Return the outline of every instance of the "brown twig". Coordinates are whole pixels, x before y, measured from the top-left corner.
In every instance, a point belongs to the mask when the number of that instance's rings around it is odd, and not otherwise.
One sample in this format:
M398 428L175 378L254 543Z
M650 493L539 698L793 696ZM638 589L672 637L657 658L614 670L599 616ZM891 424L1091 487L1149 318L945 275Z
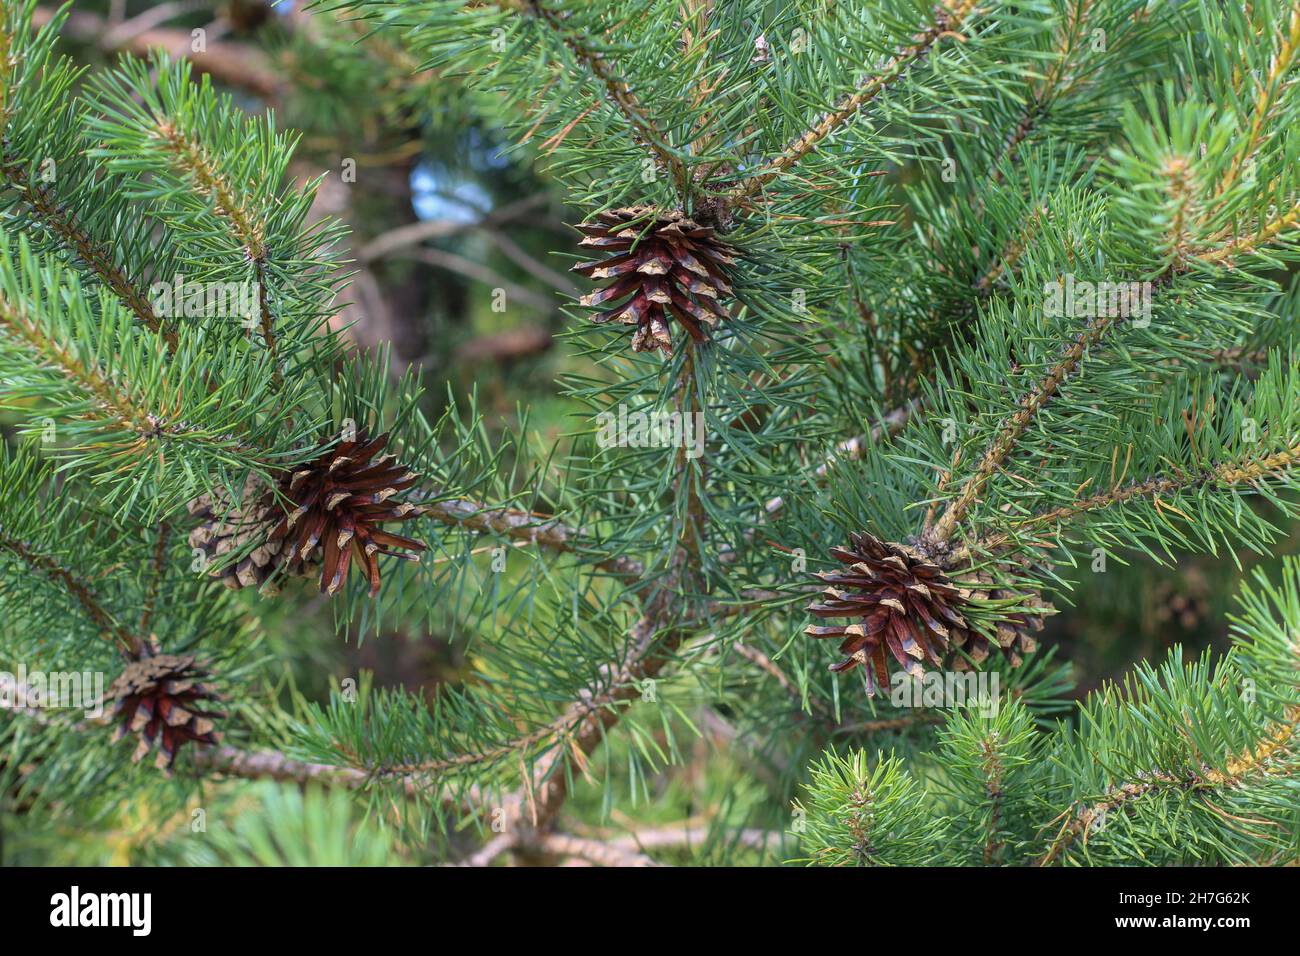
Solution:
M281 92L282 80L265 55L256 49L233 42L213 39L208 41L204 50L194 51L190 30L153 28L127 35L114 35L103 18L91 12L75 10L70 12L62 28L63 35L82 43L91 44L107 52L121 51L142 56L155 49L162 49L175 59L189 59L196 69L227 85L246 90L269 100L277 99ZM54 11L39 6L33 13L33 24L40 28L54 17Z
M430 220L406 224L383 233L363 245L357 252L358 259L363 262L370 262L387 256L399 250L419 245L429 239L449 237L479 228L495 228L514 221L532 211L549 203L550 195L545 192L538 192L500 207L485 214L478 221L466 222L458 220Z
M581 553L577 543L585 536L581 530L573 528L554 518L516 509L495 507L465 499L451 499L423 504L424 515L444 524L454 525L471 530L505 535L518 540L528 541L557 552ZM594 562L594 566L620 576L635 578L643 574L644 568L640 561L623 556L615 556Z
M653 867L661 865L648 856L629 847L561 833L544 833L536 835L530 842L527 848L562 857L574 857L600 866L611 867Z
M457 365L479 362L491 362L505 364L544 353L552 347L554 339L549 329L539 325L527 325L504 332L476 337L458 346L454 354L454 360Z
M142 605L142 611L137 632L142 638L149 633L164 573L164 564L172 531L171 525L164 519L158 526L148 585Z
M462 275L495 289L500 289L509 297L524 303L534 310L546 314L554 312L559 306L558 301L505 278L498 272L474 259L433 247L421 247L403 252L402 256L442 269Z
M714 836L719 837L720 841L734 843L751 848L764 849L771 844L780 842L782 833L757 829L744 829L737 831L717 830L704 826L683 825L679 826L636 831L609 841L609 845L622 849L650 850L704 843Z

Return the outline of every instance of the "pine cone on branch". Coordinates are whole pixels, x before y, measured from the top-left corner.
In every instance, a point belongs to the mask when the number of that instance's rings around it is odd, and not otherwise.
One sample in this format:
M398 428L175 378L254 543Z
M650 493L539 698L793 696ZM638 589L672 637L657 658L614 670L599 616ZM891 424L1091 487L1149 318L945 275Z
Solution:
M108 691L108 698L114 702L114 717L121 718L114 739L119 740L129 734L136 734L140 739L132 758L136 763L152 750L156 749L155 766L169 774L179 749L190 741L205 744L219 743L220 735L214 722L227 716L211 707L220 699L213 689L203 682L210 674L197 664L194 657L158 653L146 646L137 658L129 661Z
M203 496L190 503L190 512L204 521L190 533L189 543L215 559L252 542L260 542L238 563L212 571L233 589L257 585L270 592L276 589L273 575L314 576L320 574L320 592L332 595L340 590L354 564L367 577L372 598L380 590L379 554L412 560L427 547L421 542L382 530L380 525L413 519L424 513L418 505L393 499L416 483L418 476L396 461L394 454L380 454L389 442L387 434L371 439L362 431L352 441L344 441L311 462L278 476L275 489L251 478L238 508L226 498Z
M320 592L335 595L345 582L353 559L368 579L372 598L382 586L377 555L387 555L406 560L419 560L415 553L427 549L422 542L381 530L380 524L413 519L423 513L416 504L389 500L415 484L418 476L397 462L395 454L380 454L389 442L387 434L371 439L363 432L289 475L280 490L294 506L272 529L267 540L290 548L283 558L290 573L299 573L318 555L322 565Z
M722 299L731 295L730 269L736 262L733 249L717 237L715 228L701 224L679 212L661 213L648 206L635 206L599 213L594 220L576 227L586 235L579 246L600 251L605 258L577 264L571 270L594 280L612 280L603 288L579 299L583 307L605 307L591 318L596 323L617 322L636 326L632 350L673 352L669 318L681 324L695 341L707 341L709 329L730 317Z
M889 685L891 667L895 665L914 677L921 675L924 661L938 668L950 659L957 670L969 666L957 649L978 663L989 657L990 640L967 619L975 589L987 590L989 600L1007 599L1010 595L992 586L994 578L980 571L971 582L953 581L945 569L912 546L885 542L865 533L850 535L851 547L830 549L833 556L848 568L816 574L827 586L822 600L806 609L819 618L856 618L847 625L809 626L804 633L815 638L842 638L840 650L848 656L830 668L841 673L863 664L868 696ZM996 643L1015 665L1020 662L1020 653L1032 651L1034 644L1027 631L1043 627L1040 616L1032 613L1014 614L995 625Z
M1052 611L1051 605L1034 594L1023 594L994 586L994 576L981 570L968 583L975 590L982 592L982 600L989 602L1013 602L1016 607L1026 609L1005 616L994 625L993 643L983 632L969 628L954 636L955 646L963 651L966 656L954 655L951 663L954 670L963 671L971 667L966 657L978 664L986 660L995 645L1013 667L1019 667L1023 660L1023 655L1033 653L1037 648L1037 642L1032 633L1044 629L1043 614Z
M220 578L227 588L236 590L246 587L264 587L269 594L279 588L267 582L283 563L280 559L281 543L266 541L267 537L282 513L272 489L255 475L249 475L238 506L226 493L204 494L189 503L189 513L201 522L190 532L188 540L191 547L202 551L208 564L217 565L211 573ZM219 559L253 541L262 542L236 564L221 564Z

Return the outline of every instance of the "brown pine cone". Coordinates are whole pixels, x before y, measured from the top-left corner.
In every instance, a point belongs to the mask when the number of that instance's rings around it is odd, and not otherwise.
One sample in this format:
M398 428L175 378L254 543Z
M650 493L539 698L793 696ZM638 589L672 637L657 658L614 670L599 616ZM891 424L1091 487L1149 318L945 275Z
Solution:
M146 647L137 659L129 661L108 691L108 699L115 701L114 716L122 719L113 739L118 740L130 733L138 734L139 742L132 759L138 763L150 750L157 748L155 766L169 773L179 749L190 741L213 745L220 740L214 721L227 715L210 707L220 699L209 685L201 682L209 676L206 670L196 664L194 657L156 653Z
M282 513L270 488L255 475L250 475L245 485L241 506L236 506L229 496L222 493L203 495L189 503L189 513L202 522L190 532L188 539L190 546L203 551L209 564L218 565L210 574L220 577L227 588L262 587L280 565L281 542L267 542L267 537ZM220 566L218 559L252 541L264 542L235 564Z
M990 599L1010 597L1008 592L992 587L993 577L981 571L969 581L953 580L948 571L911 545L886 542L866 533L850 535L850 548L831 548L831 554L848 568L816 574L827 586L822 600L806 609L819 618L855 618L853 624L808 627L804 633L816 638L843 638L839 648L848 656L830 668L840 673L864 664L868 696L888 686L891 661L913 677L921 675L923 661L937 667L949 660L956 670L970 666L957 650L979 663L988 657L990 640L966 619L975 590L987 591ZM1016 666L1034 644L1027 632L1043 627L1038 613L1013 614L995 627L997 644ZM1020 602L1030 608L1046 606L1034 597Z
M230 588L257 586L268 592L278 589L272 576L279 572L297 576L320 576L320 591L332 595L341 589L353 564L367 577L372 597L380 588L379 554L417 561L413 552L426 550L424 543L382 530L381 524L410 520L422 514L420 506L392 499L415 484L418 477L388 454L380 455L389 438L384 434L371 440L363 430L351 441L344 441L313 461L279 476L275 490L251 478L237 509L228 499L204 495L189 504L191 513L204 521L190 533L189 543L214 559L253 542L259 542L239 563L212 571Z
M283 558L290 573L301 573L302 567L318 557L322 565L320 591L331 595L340 590L354 561L369 581L371 597L378 593L381 583L378 554L414 561L426 547L422 542L381 530L380 524L414 519L423 512L416 504L389 500L416 483L417 475L396 462L394 454L379 454L389 442L387 434L371 439L362 431L354 441L345 441L310 464L294 471L282 485L283 495L296 506L273 527L267 541L288 548Z
M673 347L668 318L676 319L696 341L708 340L707 330L730 316L721 299L731 295L730 268L735 265L734 250L718 238L714 227L702 225L679 212L661 213L648 206L636 206L603 212L577 228L586 234L579 246L600 250L606 258L575 265L571 270L594 280L612 280L603 288L580 299L582 305L592 307L621 303L597 312L591 320L598 323L615 322L638 326L631 345L634 351L660 350L670 355Z
M1028 609L1023 613L1012 613L996 623L994 634L996 645L1014 668L1023 662L1023 655L1033 653L1037 648L1037 641L1031 634L1042 630L1044 612L1051 612L1051 605L1034 594L1023 594L992 586L995 578L982 570L973 577L973 588L981 592L984 600L995 601L1014 599L1018 606ZM987 659L990 652L990 640L982 633L972 629L964 632L960 637L954 635L955 646L961 648L977 665ZM962 671L971 668L965 657L955 654L952 664L955 670Z

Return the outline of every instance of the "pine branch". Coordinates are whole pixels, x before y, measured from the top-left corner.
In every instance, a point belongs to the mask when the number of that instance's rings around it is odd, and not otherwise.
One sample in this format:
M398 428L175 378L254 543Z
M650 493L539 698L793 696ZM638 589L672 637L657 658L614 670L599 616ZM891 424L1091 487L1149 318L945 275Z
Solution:
M1006 530L994 533L954 553L959 559L978 550L993 551L1004 546L1023 532L1030 532L1043 527L1050 529L1081 515L1141 499L1152 499L1157 508L1161 507L1160 496L1186 491L1205 486L1228 487L1254 483L1290 470L1300 464L1300 443L1289 448L1251 461L1225 463L1201 472L1173 477L1155 477L1084 498L1029 518L1010 521ZM1175 513L1182 514L1172 506L1164 506Z
M1221 196L1236 185L1248 163L1255 157L1280 96L1286 84L1286 75L1295 63L1300 50L1300 3L1292 3L1289 27L1270 63L1269 71L1260 84L1252 119L1243 145L1236 151L1230 164L1215 188L1215 196Z
M1246 783L1253 777L1279 772L1275 764L1283 758L1295 755L1300 747L1300 706L1291 706L1281 721L1275 724L1263 735L1264 739L1252 750L1229 762L1226 772L1207 768L1201 773L1189 779L1162 773L1152 773L1140 782L1128 782L1111 787L1104 799L1080 808L1068 816L1046 852L1036 861L1037 866L1053 865L1073 843L1087 833L1096 821L1105 819L1109 813L1121 810L1129 804L1152 794L1172 789L1188 793L1199 793L1230 790Z
M661 622L666 619L675 595L665 590L647 604L647 613L631 627L629 650L618 664L604 665L601 682L568 707L561 717L543 728L490 753L466 754L440 761L430 767L434 772L506 755L510 751L520 752L548 740L554 745L526 771L523 785L503 802L504 817L524 840L527 833L542 831L551 825L568 795L568 785L561 763L570 756L582 766L605 738L606 731L621 719L621 706L640 695L641 682L656 677L683 636L679 628L662 634ZM423 777L429 770L418 766L415 773Z
M864 83L860 89L840 102L835 108L818 119L814 125L792 142L774 159L759 168L740 185L723 195L724 202L739 204L747 202L759 194L768 183L787 172L814 150L821 142L851 121L862 109L906 74L926 57L936 43L944 36L959 36L956 32L975 9L975 0L957 0L953 6L939 6L933 23L914 36L912 44L900 50Z
M55 372L72 387L73 395L91 397L96 414L90 414L73 404L74 411L54 410L93 425L100 431L122 429L134 436L131 441L119 444L113 452L103 451L115 463L126 457L142 461L152 456L156 442L194 443L215 453L245 455L250 462L267 462L271 456L268 449L245 441L233 432L222 433L198 423L169 415L154 407L133 388L122 383L119 376L108 376L99 365L82 359L59 341L33 317L33 310L0 292L0 331L6 331L28 351L37 369ZM66 316L79 318L76 306L83 304L82 300L69 297L62 305ZM106 336L113 330L113 325L106 312L98 318ZM0 277L10 279L6 269L0 269ZM101 451L109 447L101 443Z
M1065 28L1060 32L1055 58L1050 72L1040 81L1034 84L1029 100L1025 105L1018 120L1007 135L999 153L1000 161L993 163L992 180L995 186L1004 182L1004 167L1016 159L1021 144L1040 124L1048 113L1053 97L1067 93L1080 81L1077 74L1067 80L1064 72L1078 50L1084 24L1094 0L1077 0L1070 10Z
M1064 382L1076 374L1088 352L1135 312L1127 301L1111 315L1100 315L1092 319L1065 349L1060 359L1049 371L1021 400L1019 410L1010 417L987 447L974 472L963 484L959 493L935 524L923 533L931 545L945 545L978 497L983 487L1013 452L1019 438L1035 420L1039 411L1055 396ZM1174 239L1173 264L1151 283L1153 294L1169 285L1175 277L1188 272L1194 262L1210 265L1232 262L1237 256L1256 253L1265 245L1281 236L1285 230L1300 224L1300 203L1263 223L1256 232L1213 249L1197 253L1190 250L1189 230L1184 220L1185 211L1191 206L1191 190L1185 179L1185 169L1175 157L1170 160L1168 168L1175 180L1170 191L1178 201L1170 232ZM1126 299L1133 294L1125 290Z
M1001 849L998 831L1002 809L1002 779L1003 771L1000 754L995 740L986 739L981 741L981 751L983 759L982 769L985 777L985 794L990 809L983 852L983 861L986 866L991 865Z
M224 175L204 149L194 138L177 127L170 118L161 116L156 118L156 134L167 147L178 169L195 183L201 196L211 201L218 214L230 223L249 261L253 264L258 285L258 314L265 345L274 362L276 351L276 336L267 296L267 251L264 225L242 204ZM277 367L272 374L277 388L283 383Z
M107 412L122 426L135 433L142 440L147 437L157 437L162 431L162 422L138 402L130 390L104 376L100 368L87 365L42 329L23 306L0 294L0 324L35 355L38 364L57 370L77 388L93 397L102 411Z
M322 764L295 760L275 751L245 751L228 745L198 749L192 758L195 769L204 773L251 780L265 779L302 784L312 783L361 790L374 785L375 777L365 771L352 767ZM416 777L404 781L404 791L408 797L427 799L427 783ZM482 798L472 787L466 800L472 804ZM443 797L443 806L450 806L457 802L450 797Z
M312 784L356 790L364 790L374 785L376 777L368 772L352 767L296 760L278 751L266 750L250 751L227 745L199 747L191 754L191 767L196 773L217 779L270 780L301 785ZM483 802L483 795L475 788L469 788L460 801L447 795L441 800L444 808L474 806ZM427 799L427 781L413 777L404 782L404 795L412 799ZM84 721L61 725L62 730L90 733L102 732L102 722ZM50 713L40 709L22 709L17 712L43 725L54 726ZM31 691L24 685L19 684L12 687L14 700L27 700ZM103 611L88 590L84 589L97 613ZM74 577L69 576L73 583L69 588L81 586ZM0 547L8 546L0 532Z
M526 773L524 784L505 803L507 819L527 820L533 832L545 830L552 824L568 794L568 781L559 764L569 752L581 767L605 738L606 732L622 715L616 706L638 696L642 682L656 677L686 636L686 624L674 623L681 592L697 586L705 517L699 489L684 447L678 454L679 479L675 490L685 498L685 521L670 560L669 573L643 605L643 615L631 628L628 651L616 667L605 666L604 690L588 694L571 705L555 732L556 745ZM678 412L687 416L695 405L694 380L696 345L687 344L676 382ZM699 464L703 482L704 459Z
M978 497L983 487L1013 451L1019 438L1030 426L1039 412L1057 393L1063 382L1076 373L1089 349L1094 347L1130 314L1130 308L1124 307L1114 315L1101 315L1089 320L1085 327L1066 348L1058 361L1040 381L1020 401L1020 409L1009 418L985 451L974 473L963 483L960 492L933 526L924 533L927 541L933 545L942 545L947 542ZM1161 280L1162 285L1168 281L1167 275Z
M565 14L548 8L542 0L506 0L505 7L524 10L551 29L570 51L577 62L588 70L602 85L609 100L630 124L635 140L653 152L656 166L671 178L685 200L690 180L683 164L666 146L667 140L655 126L648 113L627 83L620 78L609 59L592 48L583 37L574 35L564 24Z
M88 583L75 575L52 557L39 553L27 543L8 534L0 527L0 547L12 554L29 567L59 587L75 600L105 637L116 642L123 650L129 653L137 649L140 643L139 637L131 634L107 611Z
M179 347L176 332L164 328L151 303L138 281L124 272L116 263L109 247L89 234L70 210L60 204L52 191L43 184L33 184L22 162L6 154L0 165L0 174L14 185L31 213L71 252L120 299L151 332L160 336L173 354Z
M1222 264L1233 267L1238 257L1255 254L1268 244L1280 238L1287 230L1300 227L1300 203L1297 203L1283 214L1262 221L1252 233L1237 237L1228 242L1199 254L1199 259L1206 264Z
M988 268L975 283L974 290L980 297L989 294L994 284L1009 270L1013 269L1034 239L1042 218L1048 213L1043 206L1037 206L1033 210L1020 233L1006 244Z

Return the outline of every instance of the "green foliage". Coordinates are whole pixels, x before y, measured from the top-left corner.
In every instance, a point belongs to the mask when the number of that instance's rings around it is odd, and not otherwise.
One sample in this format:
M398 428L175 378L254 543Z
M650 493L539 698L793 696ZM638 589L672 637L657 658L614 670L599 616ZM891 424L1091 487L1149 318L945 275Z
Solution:
M860 751L813 765L807 793L807 843L814 861L841 862L862 858L863 827L847 812L851 795L880 793L879 803L909 823L878 827L868 842L881 861L925 858L951 865L1219 865L1272 864L1292 859L1300 849L1295 775L1300 766L1297 724L1300 702L1295 635L1300 627L1300 562L1289 559L1277 584L1261 573L1242 591L1230 654L1214 663L1208 655L1189 663L1177 647L1158 668L1143 662L1123 684L1105 687L1080 704L1076 722L1037 730L1025 706L1013 698L991 715L954 708L947 716L932 777L920 786L907 777L896 757L880 755L873 763ZM930 826L920 847L915 831Z
M309 788L304 791L295 787L264 782L251 787L243 800L219 808L220 812L204 816L204 829L173 840L165 849L160 860L188 866L289 866L368 867L401 865L405 862L390 833L375 821L362 818L346 792Z
M802 862L831 866L858 865L915 866L933 863L934 846L942 836L938 820L928 816L921 802L922 790L897 758L880 756L872 763L862 750L845 756L829 751L821 763L811 765L807 807L795 801L796 824L810 855Z
M214 782L259 809L174 857L188 863L389 863L400 843L420 863L505 835L521 853L541 853L566 804L589 830L660 799L690 821L700 793L710 834L699 850L663 853L688 862L764 861L797 836L801 861L820 864L1237 863L1295 859L1297 567L1245 591L1230 653L1144 665L1072 709L1070 656L1047 648L1015 668L997 653L980 670L1006 691L997 713L902 707L828 671L835 649L802 637L810 579L850 531L916 545L954 576L987 571L1014 596L969 608L981 628L1015 614L1020 596L1047 595L1067 618L1111 563L1278 555L1299 514L1300 372L1296 350L1300 17L1276 0L1236 10L1208 2L891 0L328 0L276 50L292 76L323 72L288 97L309 136L332 126L385 148L416 142L425 163L451 170L470 131L514 160L493 185L524 175L560 193L577 220L635 203L698 217L739 250L732 316L702 345L680 338L671 357L629 353L626 332L570 310L559 396L572 418L548 433L520 406L501 427L491 405L416 370L396 376L389 351L353 352L333 322L349 280L345 229L311 212L322 179L295 183L299 138L162 54L88 74L55 48L67 10L37 31L26 0L0 20L0 413L0 664L118 670L121 650L150 635L215 667L230 692L229 750L181 760L176 780L156 780L94 726L65 714L0 724L0 792L6 816L113 825L128 787L163 820L249 752L270 751L281 777L335 786L329 793ZM392 449L419 477L421 562L388 567L378 600L355 580L329 606L291 586L281 599L224 593L193 563L186 506L201 493L241 499L250 475L268 479L320 455L350 423L392 434ZM327 616L344 639L443 638L461 657L455 686L394 688L351 673L301 677L330 654L292 632L300 616ZM620 409L701 416L704 451L602 444L597 416ZM166 294L178 278L251 293L237 313ZM729 756L698 788L665 778L705 741Z

